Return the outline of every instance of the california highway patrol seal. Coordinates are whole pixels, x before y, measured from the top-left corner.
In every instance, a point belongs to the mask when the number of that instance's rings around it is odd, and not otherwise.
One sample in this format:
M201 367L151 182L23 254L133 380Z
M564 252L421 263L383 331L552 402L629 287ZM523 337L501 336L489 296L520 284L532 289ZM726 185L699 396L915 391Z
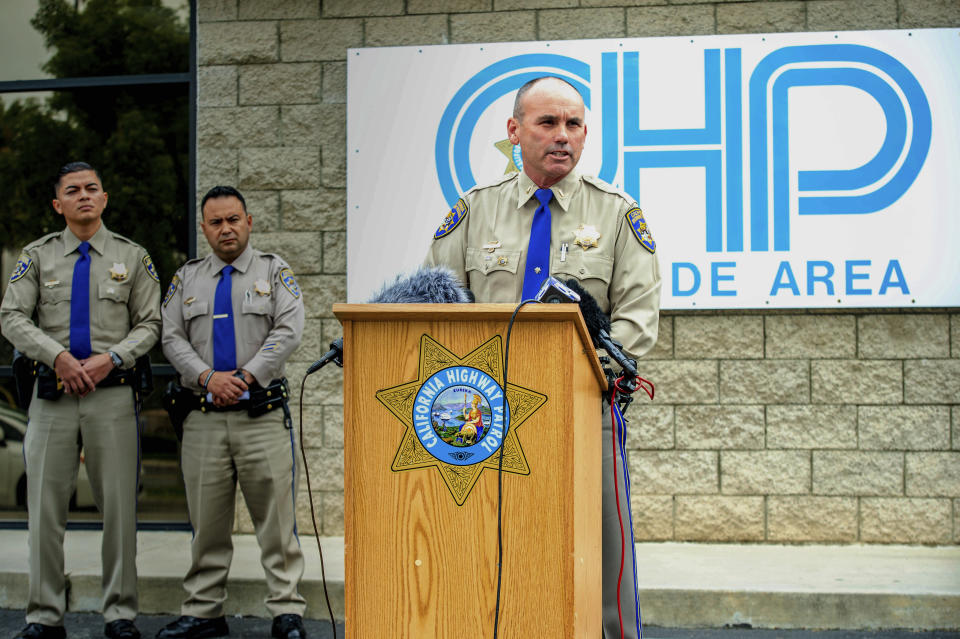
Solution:
M490 457L502 444L506 409L503 390L500 385L484 372L470 366L454 366L434 373L420 387L413 405L413 419L416 435L428 453L440 461L457 465L477 464Z
M497 334L461 358L428 335L421 335L418 379L377 391L376 397L404 427L391 468L394 472L423 471L437 472L458 505L463 505L484 470L497 471L502 460L502 472L526 476L531 472L518 435L521 426L548 400L545 395L512 383L504 384L502 338Z

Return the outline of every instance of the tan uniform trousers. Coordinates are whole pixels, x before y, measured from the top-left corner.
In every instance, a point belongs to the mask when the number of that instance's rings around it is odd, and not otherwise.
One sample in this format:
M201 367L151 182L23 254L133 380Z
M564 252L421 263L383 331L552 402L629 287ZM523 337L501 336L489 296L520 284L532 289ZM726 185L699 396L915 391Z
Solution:
M602 403L602 593L603 610L602 617L604 639L620 639L620 622L622 617L624 639L640 639L637 621L639 610L636 598L633 536L631 531L630 504L626 494L623 465L618 450L616 454L616 473L614 473L614 454L610 405L605 399ZM620 572L621 548L623 548L623 569L620 587L620 610L617 606L617 585ZM624 542L621 546L620 519L623 524ZM619 499L620 512L618 518L617 495ZM616 475L616 493L614 487L614 475Z
M298 585L304 571L304 561L296 531L295 502L298 466L296 462L298 453L292 431L283 426L283 411L275 410L252 420L245 411L203 412L194 410L185 421L181 456L190 518L194 533L191 550L191 566L184 580L187 597L182 605L181 614L203 618L221 617L226 596L226 583L233 552L231 535L234 523L236 489L238 482L254 524L268 589L266 607L273 617L282 614L304 614L306 601L298 592Z
M66 395L57 400L37 399L34 391L24 445L28 484L27 496L30 581L26 618L27 622L61 627L66 609L66 586L63 544L70 498L76 488L80 448L77 440L82 436L85 464L94 499L103 517L102 556L103 617L107 623L119 619L134 619L137 613L136 516L139 473L139 431L132 390L128 387L99 388L83 398Z

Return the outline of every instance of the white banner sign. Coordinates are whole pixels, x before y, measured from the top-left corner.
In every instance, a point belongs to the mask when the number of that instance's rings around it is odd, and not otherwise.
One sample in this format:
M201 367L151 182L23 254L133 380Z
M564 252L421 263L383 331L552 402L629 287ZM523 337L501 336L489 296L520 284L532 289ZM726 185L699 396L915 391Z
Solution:
M599 176L639 202L656 242L664 280L663 309L717 308L900 307L960 306L960 41L957 29L924 30L657 38L351 49L348 55L348 299L360 303L395 274L413 269L422 261L435 229L461 193L521 167L520 152L507 141L506 126L517 88L535 76L556 74L578 87L587 106L588 135L578 171Z

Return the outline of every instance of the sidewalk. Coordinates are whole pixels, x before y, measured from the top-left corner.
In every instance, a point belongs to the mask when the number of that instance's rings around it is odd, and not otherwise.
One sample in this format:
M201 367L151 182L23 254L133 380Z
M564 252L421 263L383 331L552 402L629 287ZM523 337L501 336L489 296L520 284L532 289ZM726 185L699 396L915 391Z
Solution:
M874 546L779 546L720 544L646 543L637 545L641 607L645 624L669 627L715 627L740 624L772 628L877 628L960 629L960 547ZM181 580L188 567L190 534L186 532L140 532L138 564L141 612L177 614L182 596ZM67 572L70 576L71 611L96 611L100 600L100 533L69 530L66 537ZM265 616L263 576L256 539L251 535L234 536L234 559L229 584L228 614ZM24 608L27 589L26 531L0 530L0 608ZM343 578L344 574L343 538L321 538L330 598L337 618L344 618ZM300 589L310 603L309 616L322 619L326 615L319 557L313 537L302 537L307 571Z

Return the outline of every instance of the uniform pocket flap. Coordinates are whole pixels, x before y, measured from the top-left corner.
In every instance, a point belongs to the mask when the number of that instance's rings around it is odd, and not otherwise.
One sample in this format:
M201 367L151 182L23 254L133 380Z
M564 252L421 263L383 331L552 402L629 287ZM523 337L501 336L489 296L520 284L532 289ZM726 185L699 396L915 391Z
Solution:
M491 252L485 249L468 247L465 259L465 268L466 272L475 271L482 273L502 271L513 273L517 272L521 251L517 250L498 250Z
M270 302L265 299L254 299L252 298L243 300L241 311L245 314L264 315L269 314L270 308Z
M98 288L99 299L108 299L116 302L125 304L129 300L130 291L129 287L120 284L111 280L112 281L100 281Z
M70 300L71 296L71 287L68 285L63 285L50 288L46 287L41 288L39 297L41 304L54 304Z
M184 320L189 320L196 317L208 314L208 303L205 301L194 301L190 304L184 304L183 315Z

